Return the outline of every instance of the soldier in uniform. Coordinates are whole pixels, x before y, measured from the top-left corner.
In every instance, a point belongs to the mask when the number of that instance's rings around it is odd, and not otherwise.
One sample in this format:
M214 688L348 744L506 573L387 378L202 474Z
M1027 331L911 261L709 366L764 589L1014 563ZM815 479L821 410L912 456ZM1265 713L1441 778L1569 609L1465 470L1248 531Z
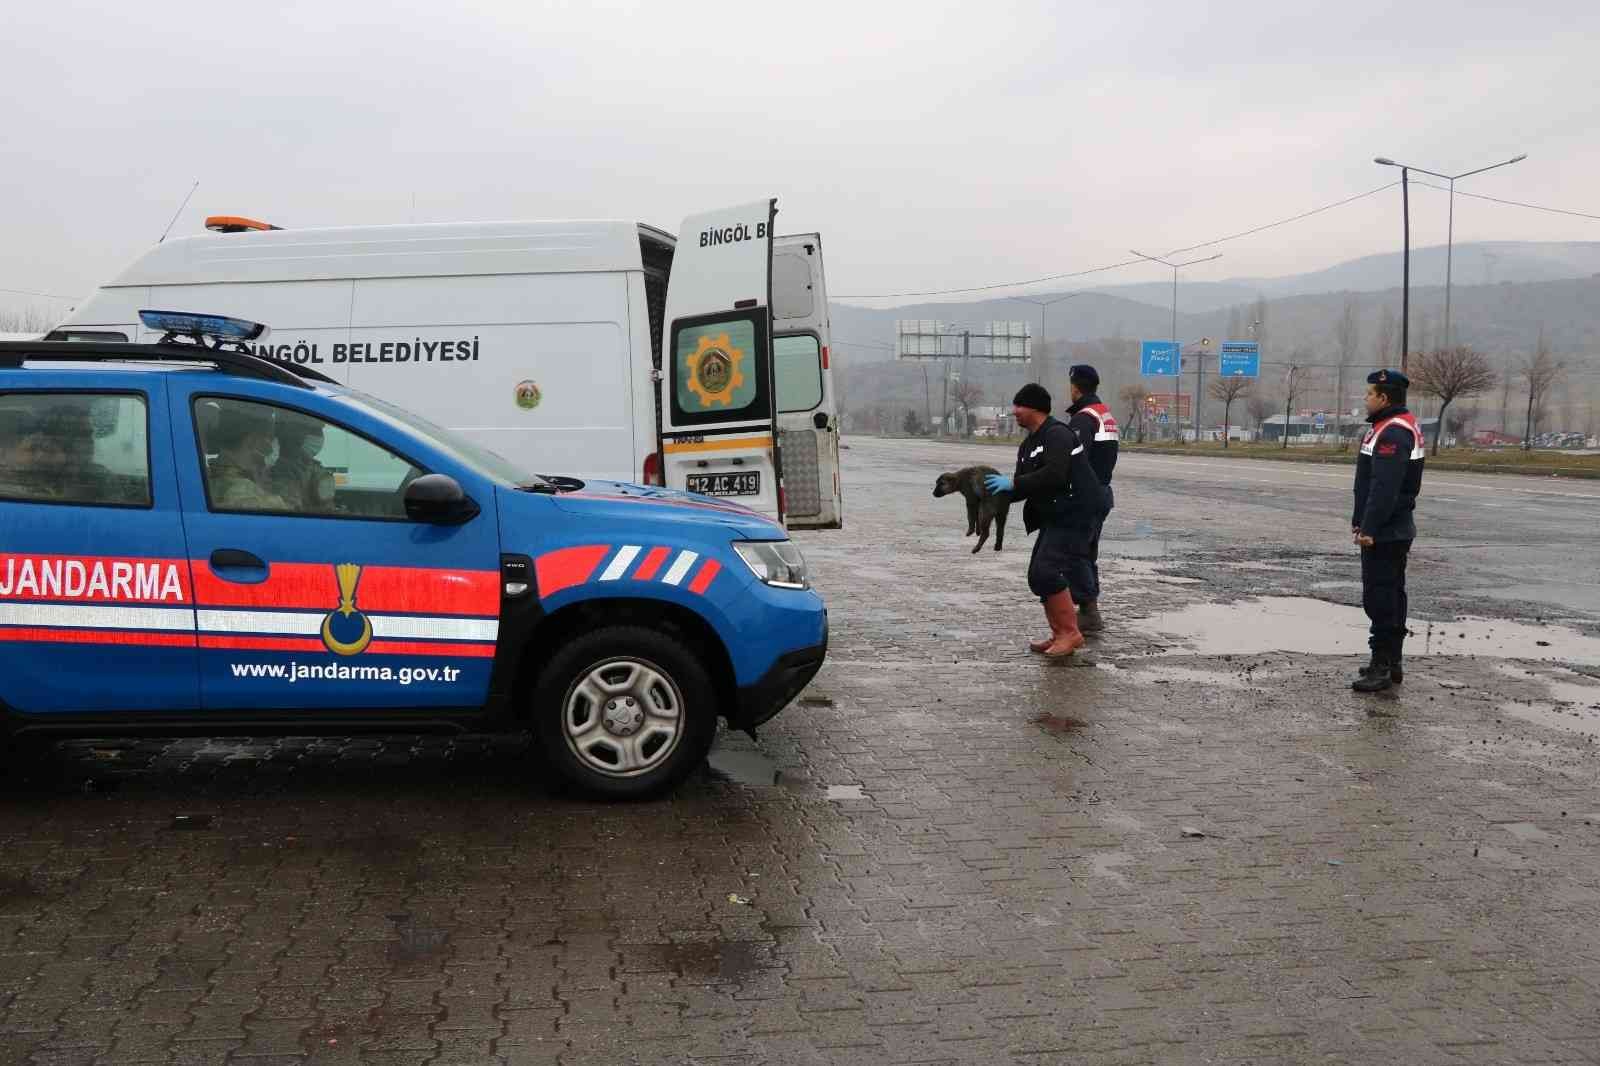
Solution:
M67 448L61 433L62 425L45 414L11 409L0 415L0 495L32 500L59 500L63 497L62 486L67 464Z
M1416 533L1414 510L1422 479L1425 455L1423 434L1405 404L1409 379L1400 371L1381 369L1368 376L1365 400L1370 425L1363 438L1355 475L1352 535L1361 550L1363 606L1369 618L1371 658L1351 687L1358 692L1380 692L1402 681L1402 654L1407 618L1406 563Z
M271 416L260 412L253 406L230 406L222 414L210 436L219 453L209 466L209 490L213 505L223 509L250 511L281 512L296 510L270 488L270 469L274 456L274 432Z
M329 514L334 512L334 479L332 473L316 459L324 444L323 425L316 420L290 416L279 418L277 428L279 456L271 471L271 489L294 509L309 514Z
M1041 599L1051 631L1050 638L1030 643L1030 650L1054 658L1068 657L1084 644L1075 602L1093 602L1098 596L1091 556L1091 544L1103 504L1102 486L1089 463L1085 446L1068 424L1052 418L1050 393L1037 383L1028 383L1015 395L1013 412L1018 424L1030 433L1019 449L1016 471L1012 478L993 473L984 479L990 493L1008 492L1024 502L1024 521L1026 532L1038 531L1028 571L1029 589Z
M1110 408L1101 401L1097 394L1100 379L1095 367L1084 364L1071 367L1069 377L1072 402L1068 409L1069 423L1087 449L1089 463L1100 482L1103 492L1103 508L1095 527L1090 546L1090 557L1097 591L1100 585L1098 565L1098 550L1104 523L1114 505L1111 484L1119 446L1118 424ZM1104 625L1096 599L1079 602L1079 629L1085 633L1099 632Z

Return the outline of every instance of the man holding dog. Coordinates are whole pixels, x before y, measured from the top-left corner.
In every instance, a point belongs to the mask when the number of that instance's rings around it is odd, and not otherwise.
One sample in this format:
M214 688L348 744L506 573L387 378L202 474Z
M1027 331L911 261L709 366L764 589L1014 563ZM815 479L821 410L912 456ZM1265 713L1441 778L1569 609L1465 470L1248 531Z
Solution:
M1094 366L1082 364L1070 367L1069 376L1072 403L1068 410L1069 424L1086 448L1089 462L1103 489L1103 508L1096 524L1090 546L1090 557L1096 591L1099 586L1098 553L1100 538L1104 523L1114 505L1111 482L1118 455L1119 435L1117 422L1109 407L1102 402L1096 392L1101 381ZM1080 630L1086 634L1103 630L1104 623L1098 610L1097 598L1078 602Z
M1087 449L1071 426L1050 416L1052 398L1040 384L1028 383L1015 395L1013 412L1016 422L1029 434L1020 447L1014 476L991 474L984 479L990 493L1007 492L1024 502L1024 523L1027 533L1038 531L1028 569L1029 589L1041 599L1051 631L1050 638L1030 643L1030 650L1054 658L1067 658L1084 644L1075 603L1094 602L1098 597L1091 549L1104 508L1102 487L1088 459Z

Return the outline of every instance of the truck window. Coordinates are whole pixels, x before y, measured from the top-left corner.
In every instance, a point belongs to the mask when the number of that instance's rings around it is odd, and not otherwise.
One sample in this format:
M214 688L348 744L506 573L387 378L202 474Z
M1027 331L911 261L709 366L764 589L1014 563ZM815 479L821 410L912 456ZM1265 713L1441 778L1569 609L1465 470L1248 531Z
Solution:
M779 410L783 413L807 412L821 404L823 397L823 387L819 341L812 335L778 336L773 341L774 371Z
M204 397L196 399L196 422L205 457L204 470L207 494L214 511L282 514L328 518L405 518L404 488L426 471L361 435L311 415L272 405L228 398Z
M26 392L0 395L0 499L93 506L151 507L147 415L144 397L128 394L55 393Z
M676 325L672 350L674 424L687 425L737 421L742 418L763 417L771 410L764 394L765 368L761 350L765 332L764 324L751 315L716 317Z
M810 265L803 256L791 253L781 253L773 256L771 283L774 319L780 320L809 318L812 314L815 306Z

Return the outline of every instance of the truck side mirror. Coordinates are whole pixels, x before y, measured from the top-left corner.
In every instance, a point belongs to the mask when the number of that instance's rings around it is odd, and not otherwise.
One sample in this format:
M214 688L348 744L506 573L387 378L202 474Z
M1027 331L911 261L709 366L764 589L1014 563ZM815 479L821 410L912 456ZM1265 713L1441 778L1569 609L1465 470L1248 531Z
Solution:
M466 495L461 485L452 477L442 474L428 474L417 478L405 488L404 504L407 517L412 521L443 525L455 525L465 523L480 513L480 507Z

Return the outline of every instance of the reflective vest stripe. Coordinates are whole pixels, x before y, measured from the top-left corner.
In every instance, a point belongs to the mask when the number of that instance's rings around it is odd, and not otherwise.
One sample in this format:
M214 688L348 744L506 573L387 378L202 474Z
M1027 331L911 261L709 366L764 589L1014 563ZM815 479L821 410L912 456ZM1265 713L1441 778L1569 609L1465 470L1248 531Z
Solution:
M1362 455L1373 456L1376 443L1386 429L1393 425L1399 425L1405 428L1411 433L1413 440L1409 460L1423 460L1426 454L1423 435L1413 415L1408 413L1395 416L1372 427L1364 438L1361 448Z

